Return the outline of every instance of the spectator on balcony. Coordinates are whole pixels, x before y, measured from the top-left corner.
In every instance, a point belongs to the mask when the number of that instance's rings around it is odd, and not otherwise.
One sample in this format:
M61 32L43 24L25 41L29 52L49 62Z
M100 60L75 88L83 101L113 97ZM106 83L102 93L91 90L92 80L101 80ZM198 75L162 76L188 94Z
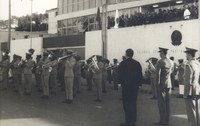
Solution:
M184 11L184 15L183 15L185 20L186 20L190 19L191 13L189 9L188 5L184 5L185 10Z

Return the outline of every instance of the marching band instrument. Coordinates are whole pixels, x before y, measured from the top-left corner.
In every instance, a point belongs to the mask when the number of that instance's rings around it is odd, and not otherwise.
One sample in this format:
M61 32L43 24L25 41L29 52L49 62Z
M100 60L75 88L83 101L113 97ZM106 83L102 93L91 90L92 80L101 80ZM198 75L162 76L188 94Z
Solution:
M43 65L42 64L42 68L46 68L56 65L58 62L58 60L54 60L52 61L51 61Z
M58 61L69 58L72 56L75 56L76 54L77 53L72 53L72 54L60 57L59 59L58 57Z
M91 63L89 65L89 69L94 73L96 73L97 70L99 70L99 68L97 64L96 57L95 55L89 58L90 60L91 58Z

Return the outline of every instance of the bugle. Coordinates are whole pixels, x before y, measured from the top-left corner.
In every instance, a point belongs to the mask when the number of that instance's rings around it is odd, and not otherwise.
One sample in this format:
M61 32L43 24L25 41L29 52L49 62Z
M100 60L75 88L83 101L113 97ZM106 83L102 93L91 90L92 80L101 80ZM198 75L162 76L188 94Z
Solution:
M72 56L75 56L76 54L77 53L72 53L72 54L60 57L59 59L58 57L58 61L69 58Z

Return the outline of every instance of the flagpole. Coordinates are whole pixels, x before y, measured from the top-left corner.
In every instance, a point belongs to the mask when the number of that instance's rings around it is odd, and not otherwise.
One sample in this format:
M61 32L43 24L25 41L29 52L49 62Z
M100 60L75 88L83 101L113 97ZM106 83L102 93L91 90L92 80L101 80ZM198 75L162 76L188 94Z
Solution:
M10 52L10 50L11 36L11 0L9 0L9 15L8 28L8 39L7 48Z
M102 54L103 58L107 58L107 0L105 0L104 4L103 2L102 11L102 26L101 24L102 28Z
M31 1L31 17L30 30L31 34L30 41L30 50L32 47L32 8L33 10L32 0Z

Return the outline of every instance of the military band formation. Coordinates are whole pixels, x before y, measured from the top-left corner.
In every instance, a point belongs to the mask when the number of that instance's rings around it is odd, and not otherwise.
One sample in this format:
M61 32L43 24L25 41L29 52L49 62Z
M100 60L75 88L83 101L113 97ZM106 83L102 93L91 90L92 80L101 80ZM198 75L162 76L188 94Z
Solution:
M109 59L103 59L103 57L98 55L91 56L85 63L81 61L81 57L71 50L63 50L62 55L59 55L50 51L48 52L44 52L43 55L37 55L35 62L32 57L34 53L34 49L29 49L24 61L21 56L14 54L11 63L9 60L9 54L7 51L3 56L0 64L1 72L1 90L7 90L8 86L9 74L12 73L13 79L13 83L12 88L14 92L19 92L22 88L24 95L31 95L32 91L33 74L34 73L37 91L44 94L40 97L47 100L50 96L50 93L55 94L57 93L57 80L60 84L61 90L66 92L64 103L72 104L77 94L81 92L81 87L82 77L86 79L88 90L89 91L93 90L95 85L96 97L95 102L102 102L102 93L107 93L108 83L113 82L113 90L118 90L119 83L121 84L122 90L122 99L125 116L125 123L119 124L122 126L135 126L137 118L137 101L138 91L143 82L142 69L140 63L133 58L135 52L131 49L127 49L124 56L122 56L122 62L119 64L117 59L113 59L113 64L111 65ZM198 50L186 47L185 53L187 61L184 62L183 59L178 59L179 65L174 62L174 57L168 58L167 53L169 49L165 48L159 47L160 61L156 58L151 58L147 60L152 92L152 99L157 99L159 113L160 117L158 121L155 125L169 125L170 119L170 98L171 90L174 90L176 83L176 74L178 78L179 90L179 96L177 97L184 98L185 102L189 126L199 126L199 94L200 88L199 84L200 66L198 60L195 59L195 55ZM24 79L21 78L23 73Z

